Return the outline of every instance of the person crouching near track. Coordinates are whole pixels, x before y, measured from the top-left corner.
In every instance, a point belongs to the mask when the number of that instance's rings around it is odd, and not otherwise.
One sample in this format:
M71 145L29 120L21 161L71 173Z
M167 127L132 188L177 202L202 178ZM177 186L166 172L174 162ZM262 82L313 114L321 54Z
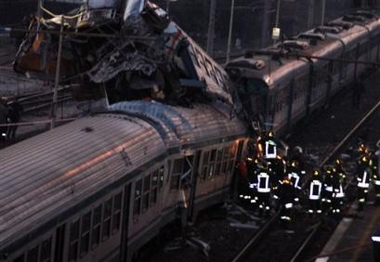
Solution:
M321 214L322 212L321 204L322 188L323 185L322 180L321 173L319 169L315 169L312 174L312 178L309 185L309 193L308 197L309 201L309 207L308 212L310 216L314 216L316 214Z

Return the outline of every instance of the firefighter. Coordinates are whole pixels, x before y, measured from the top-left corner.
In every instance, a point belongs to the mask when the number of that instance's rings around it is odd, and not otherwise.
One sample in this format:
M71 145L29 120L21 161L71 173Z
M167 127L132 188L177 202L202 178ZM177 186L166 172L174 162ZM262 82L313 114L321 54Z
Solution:
M260 165L261 167L260 159L257 157L251 158L253 157L247 157L247 165L248 175L247 173L248 186L249 190L248 195L246 195L245 199L249 200L251 208L256 208L258 203L258 202L257 183L258 185L257 176L259 171Z
M286 161L284 157L280 154L278 154L276 158L277 159L273 159L270 164L271 174L272 175L271 178L272 189L275 190L276 190L279 184L285 176L286 174Z
M375 192L375 205L380 205L380 177L378 167L378 158L380 154L380 153L379 149L377 152L369 152L368 156L369 158L369 165L371 172L371 178Z
M257 191L258 199L259 215L261 216L265 214L268 216L271 208L270 203L271 186L270 181L270 175L267 164L264 161L259 167L259 169L257 175Z
M323 185L322 180L321 173L319 169L315 169L312 174L312 178L309 185L309 193L308 197L309 201L309 206L308 213L311 215L317 214L321 214L322 212L321 206L322 186Z
M340 159L336 159L334 163L334 166L332 170L332 185L333 189L332 202L332 213L335 214L339 214L341 213L344 202L345 193L344 192L345 181L346 177L346 173L343 167L342 161Z
M299 168L298 163L296 160L292 160L287 168L287 175L288 179L290 179L295 190L296 197L294 201L299 202L299 198L301 193L301 179L300 172Z
M281 182L279 185L278 189L275 196L279 201L280 209L280 220L285 227L291 222L292 218L292 216L295 200L297 198L294 186L291 180L287 177L285 177Z
M268 161L272 160L276 158L278 153L278 143L277 139L276 139L273 131L266 132L268 133L263 132L263 134L257 138L257 143L256 141L257 146L257 150L259 154L259 156L263 157L264 159Z
M331 207L332 209L333 189L333 168L330 166L328 166L324 168L324 176L323 180L322 197L322 201L323 209L326 211L330 211Z
M371 173L370 164L370 160L366 154L364 154L358 159L357 163L356 174L357 182L358 203L359 201L358 209L359 211L363 210L364 205L367 200L369 187L370 183Z

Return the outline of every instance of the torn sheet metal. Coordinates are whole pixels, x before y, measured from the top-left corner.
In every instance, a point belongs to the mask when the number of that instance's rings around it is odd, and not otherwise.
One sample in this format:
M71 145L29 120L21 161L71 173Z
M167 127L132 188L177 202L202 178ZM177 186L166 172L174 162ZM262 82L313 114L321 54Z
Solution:
M167 104L189 106L194 102L208 102L216 98L230 107L239 105L237 98L232 91L228 76L224 69L220 66L174 22L170 20L168 14L158 6L146 0L129 0L124 3L114 0L90 0L79 8L71 11L68 15L54 15L44 9L51 17L47 18L43 17L34 19L31 23L31 32L25 36L15 60L14 68L17 72L24 73L37 78L55 79L57 59L57 50L59 42L59 35L55 33L63 29L62 55L60 75L60 83L79 83L81 88L89 90L105 86L110 104L125 101L144 99L148 97Z

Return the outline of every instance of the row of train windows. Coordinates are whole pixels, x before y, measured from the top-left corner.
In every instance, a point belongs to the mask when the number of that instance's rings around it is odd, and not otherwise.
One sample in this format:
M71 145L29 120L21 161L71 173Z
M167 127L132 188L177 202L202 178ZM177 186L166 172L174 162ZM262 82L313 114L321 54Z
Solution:
M162 189L164 180L164 166L162 166L155 170L146 176L142 179L138 180L135 185L134 198L133 215L138 215L146 212L149 208L154 206L157 202L159 193Z
M113 235L119 231L121 226L122 195L122 191L86 213L81 217L71 223L70 227L69 246L69 252L68 261L77 261L78 259L83 257L89 252L90 248L93 250L98 246L101 241L103 242L109 239L111 235Z
M220 149L213 149L209 151L204 152L202 160L200 180L204 180L213 178L214 176L221 175L225 175L232 172L235 158L236 148L235 144L233 144L229 147L227 147Z
M28 250L26 253L19 256L15 259L14 258L13 262L49 262L51 261L52 243L52 238L50 237L42 242L40 245L37 245Z

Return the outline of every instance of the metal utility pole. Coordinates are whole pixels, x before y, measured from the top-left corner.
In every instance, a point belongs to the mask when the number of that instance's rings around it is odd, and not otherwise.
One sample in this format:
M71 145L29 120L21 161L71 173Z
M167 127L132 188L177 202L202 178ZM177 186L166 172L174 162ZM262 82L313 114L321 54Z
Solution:
M261 42L261 47L263 47L267 46L268 42L269 30L269 15L270 5L270 1L268 1L264 0L263 5L264 3L264 9L262 13L263 18L262 21L263 21L262 23Z
M65 16L61 15L61 23L59 39L59 44L57 58L56 72L55 77L55 81L53 95L52 109L51 116L51 128L52 130L55 126L56 116L57 107L57 103L58 87L60 75L61 56L62 50L63 33L64 21L64 17Z
M210 6L209 21L208 27L207 42L207 46L206 50L208 54L213 55L214 39L215 22L216 6L216 0L211 0Z
M308 11L308 16L307 29L312 28L312 27L314 23L314 10L315 0L309 0Z
M321 25L324 25L325 9L326 5L326 0L322 0L322 5L321 20Z
M275 27L278 28L279 21L280 9L281 4L281 0L277 0L277 5L276 16Z
M230 17L229 28L228 39L227 48L226 59L226 63L228 63L230 59L231 44L232 34L233 21L234 11L234 1L236 0L231 0L231 6Z

